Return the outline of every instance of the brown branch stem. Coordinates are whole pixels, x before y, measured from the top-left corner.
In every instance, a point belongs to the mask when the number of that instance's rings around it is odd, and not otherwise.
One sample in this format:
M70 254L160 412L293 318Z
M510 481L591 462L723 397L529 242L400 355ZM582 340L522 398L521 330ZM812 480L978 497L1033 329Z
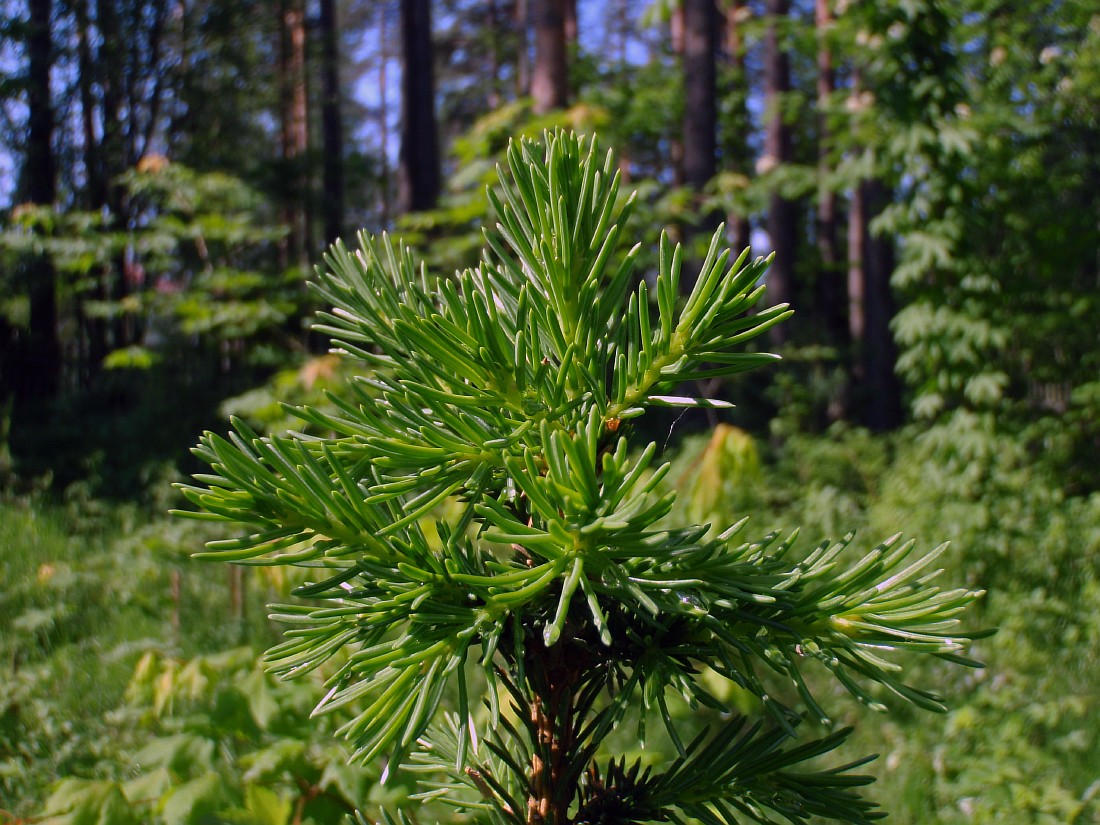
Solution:
M548 648L537 643L527 665L529 673L541 671L541 690L534 689L529 709L531 722L537 733L537 742L531 762L527 821L528 825L569 825L568 810L577 789L562 786L567 760L574 747L575 733L575 690L583 654L570 643L568 623L565 632L559 642Z

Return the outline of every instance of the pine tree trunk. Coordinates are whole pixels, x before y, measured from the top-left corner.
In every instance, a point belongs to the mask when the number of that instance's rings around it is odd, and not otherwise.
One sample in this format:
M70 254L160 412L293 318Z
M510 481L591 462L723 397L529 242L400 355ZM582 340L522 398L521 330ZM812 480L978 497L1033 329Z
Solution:
M716 173L717 131L716 76L716 36L718 21L716 0L683 0L684 38L683 66L684 76L685 112L682 126L683 138L683 183L700 192Z
M768 0L767 7L769 18L765 49L766 106L769 113L765 143L765 156L770 165L781 165L793 159L791 129L784 121L782 109L783 96L791 90L789 60L780 43L780 28L786 21L789 10L789 0ZM768 288L771 302L775 304L792 302L795 290L795 267L798 238L796 203L773 190L770 200L767 227L775 258L768 275ZM778 345L784 343L787 337L786 325L779 324L771 329L771 340Z
M818 163L819 185L816 219L816 237L820 263L817 285L817 311L832 342L842 346L847 343L848 335L843 278L838 243L836 195L824 182L831 169L830 160L832 137L829 129L827 113L830 99L835 89L835 75L832 55L827 39L833 20L829 0L815 0L815 17L818 40L817 67L818 141Z
M490 109L496 109L501 103L499 84L500 74L500 43L499 34L501 26L500 19L500 11L496 0L489 0L486 4L486 29L489 40L488 52L486 56L489 85L486 101Z
M308 148L308 104L305 69L305 48L306 44L305 15L302 0L281 0L279 9L281 39L279 75L282 157L290 185L282 211L282 220L288 231L281 253L282 265L307 265L309 256L309 220L306 205L305 161Z
M380 6L378 10L379 26L379 51L378 96L379 102L378 121L380 140L380 217L383 225L388 225L391 217L390 208L390 188L391 178L389 156L390 134L389 118L388 73L389 52L387 46L389 41L386 11L385 6Z
M102 108L101 118L103 135L101 147L103 184L105 188L103 203L118 217L121 213L121 191L114 179L127 168L127 162L123 119L122 115L124 86L123 71L126 62L122 50L123 42L118 15L117 3L112 0L97 0L95 26L100 34L96 63L97 80L101 90Z
M857 185L851 193L849 202L847 243L848 247L848 328L850 341L856 348L863 345L865 327L863 262L865 226L865 213L862 187ZM858 372L858 365L853 368Z
M321 43L321 82L322 86L321 125L323 156L323 193L322 210L326 245L333 242L343 234L345 194L342 111L339 78L339 51L336 0L320 0L319 24Z
M577 8L577 0L564 0L563 4L564 24L564 28L567 47L576 46L579 34Z
M137 142L139 135L137 129L132 129L131 148L131 165L135 164L150 151L157 128L168 79L168 72L161 64L162 53L165 47L165 31L168 18L168 3L162 1L153 4L153 15L149 25L146 62L147 70L152 76L151 87L144 101L145 118L144 127L140 132L140 145Z
M436 207L441 188L433 71L432 31L429 0L401 0L402 51L402 131L399 158L399 199L405 212L427 210Z
M90 13L87 0L76 0L73 4L77 26L78 85L81 107L82 141L82 159L84 164L85 182L82 205L90 211L106 203L106 192L99 149L99 144L95 129L96 109L93 87L95 80L95 72L90 41Z
M685 11L683 3L677 3L672 7L669 25L669 35L670 43L673 53L683 59L685 52ZM685 185L685 172L684 165L685 155L682 134L675 134L670 138L669 159L674 185L678 187Z
M890 281L895 265L895 255L892 236L870 233L869 224L891 201L892 193L880 180L872 179L861 183L864 219L862 264L865 317L862 363L865 386L865 423L871 430L882 431L898 428L903 422L900 382L895 371L897 349L890 327L895 311L895 304Z
M732 170L748 175L749 157L747 135L752 127L746 103L748 98L749 84L746 68L744 41L742 35L742 18L748 11L747 6L738 0L734 0L727 8L724 22L727 54L736 76L741 103L736 114L737 134L726 136L723 145L729 153ZM751 245L751 229L747 215L731 212L726 218L734 240L733 250L737 253Z
M126 64L118 4L112 0L97 0L95 26L100 35L94 64L96 80L100 90L101 107L99 115L102 131L102 139L99 146L101 199L92 204L93 209L106 208L110 217L109 230L121 230L125 225L123 190L117 179L127 168L128 164L123 112L125 84L124 73ZM91 326L90 365L94 375L110 350L125 345L121 320L97 319ZM126 296L127 286L124 276L126 262L123 254L119 254L101 271L94 298L105 301L120 301Z
M534 99L534 111L540 114L563 108L568 104L568 64L565 19L565 0L532 0L535 34L535 58L531 82L531 94Z
M701 233L709 235L721 218L720 214L700 215L705 187L716 173L717 156L716 47L718 17L715 0L682 0L682 60L685 99L684 116L681 126L681 182L693 191L694 217L682 225L682 237L685 242ZM681 281L681 289L686 293L694 287L701 260L690 254Z
M529 50L529 11L528 0L515 0L514 11L514 20L516 36L516 97L524 97L531 94L531 68Z
M56 168L53 146L55 119L50 87L50 76L54 58L51 33L52 0L31 0L29 4L30 20L27 44L28 64L27 104L28 110L28 140L23 177L23 189L28 200L36 205L51 207L56 197ZM56 274L52 261L45 255L34 255L28 263L30 318L29 340L21 356L16 385L27 400L47 400L56 395L60 386L61 354L57 328Z

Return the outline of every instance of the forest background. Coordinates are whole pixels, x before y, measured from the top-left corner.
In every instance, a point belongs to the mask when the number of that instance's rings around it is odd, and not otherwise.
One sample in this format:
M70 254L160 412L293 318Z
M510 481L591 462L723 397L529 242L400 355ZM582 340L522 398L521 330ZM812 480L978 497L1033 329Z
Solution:
M483 190L511 137L561 127L596 133L618 152L626 189L639 190L635 224L646 258L664 228L701 258L697 245L723 220L731 246L775 253L768 296L797 310L768 342L786 361L741 383L707 388L738 405L720 417L670 417L646 425L665 448L684 519L749 515L761 529L802 524L808 544L855 529L904 529L924 542L953 541L945 562L951 581L989 591L975 622L1001 631L978 647L987 671L931 674L955 707L948 715L884 715L861 727L852 755L880 751L878 796L901 823L1100 822L1100 493L1100 10L1093 1L907 0L431 0L11 0L0 5L0 822L320 822L410 792L402 779L380 788L377 770L348 767L330 721L309 720L317 683L274 683L257 658L278 635L263 607L296 584L284 576L216 570L188 559L212 533L163 518L176 499L169 482L197 469L186 452L201 431L236 413L258 430L280 431L291 423L277 402L322 404L348 375L307 325L316 305L303 283L328 242L363 228L400 234L443 273L475 263L489 206Z

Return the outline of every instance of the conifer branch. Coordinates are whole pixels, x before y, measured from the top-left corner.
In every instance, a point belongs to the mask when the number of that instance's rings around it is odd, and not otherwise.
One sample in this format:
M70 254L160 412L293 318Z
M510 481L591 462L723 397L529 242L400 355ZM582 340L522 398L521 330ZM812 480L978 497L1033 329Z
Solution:
M981 593L938 587L933 566L943 547L912 560L914 544L892 537L854 562L842 562L852 536L796 557L793 535L741 542L744 520L713 539L707 525L668 526L674 496L661 485L669 465L655 466L656 444L633 452L624 422L655 406L724 407L726 401L675 395L687 381L733 376L777 358L744 348L791 313L784 305L760 309L768 260L730 255L719 226L689 295L680 299L682 252L663 235L652 281L635 274L638 249L621 249L632 198L622 196L614 157L599 154L595 140L560 133L511 145L499 188L489 193L497 214L479 266L446 278L431 273L400 243L361 235L355 252L337 242L313 286L330 306L316 325L361 372L326 412L307 407L291 411L322 435L259 435L237 420L228 438L206 433L194 453L211 468L180 489L197 509L182 516L245 525L240 537L211 543L203 557L236 563L306 567L312 580L294 592L302 601L273 608L288 630L267 661L288 679L324 666L329 690L315 710L355 709L341 733L355 745L355 758L425 774L423 799L437 800L514 825L696 820L708 823L806 821L812 816L865 824L881 815L859 792L872 779L852 772L867 760L827 770L803 765L842 746L847 730L807 740L797 730L806 714L828 724L806 666L830 675L860 700L881 708L883 692L932 711L946 708L938 694L906 683L904 664L917 653L976 667L964 652L976 633L959 630L960 615ZM733 718L688 740L668 698L730 712L698 679L705 667L759 698L765 714L758 723ZM660 772L605 759L604 741L633 708L643 744L655 718L678 753ZM486 722L471 705L473 671L485 679ZM799 704L787 706L773 690L777 679L796 688Z

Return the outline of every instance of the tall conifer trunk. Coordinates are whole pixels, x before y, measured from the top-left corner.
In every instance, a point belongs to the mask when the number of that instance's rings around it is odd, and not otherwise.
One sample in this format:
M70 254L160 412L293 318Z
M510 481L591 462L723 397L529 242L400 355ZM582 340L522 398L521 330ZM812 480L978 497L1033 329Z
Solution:
M873 430L884 431L900 426L904 418L901 400L901 384L895 372L897 350L890 327L895 311L891 280L895 264L893 237L872 234L870 223L892 200L892 192L881 180L873 177L859 181L851 192L848 213L848 332L851 343L851 369L854 387L854 398L861 422ZM851 108L858 111L864 90L862 74L858 67L853 72L850 95Z
M876 179L861 181L852 192L848 213L848 325L853 351L852 371L859 419L866 426L879 432L901 426L904 416L901 400L901 384L894 370L898 351L889 326L896 310L890 281L895 261L892 237L874 236L869 229L870 222L890 201L890 190Z
M705 187L716 173L717 149L716 54L718 15L715 0L682 0L682 58L684 90L684 115L681 127L682 143L681 174L682 184L693 191L696 216L683 226L683 239L688 240L703 231L709 231L721 216L699 214ZM693 288L699 261L692 260L681 281L681 289L686 292Z
M535 58L531 81L531 94L534 99L534 108L537 113L544 113L563 108L568 104L568 53L566 35L566 0L531 0L534 13L535 43Z
M847 241L848 249L848 273L847 277L848 297L848 332L850 340L855 347L861 346L864 338L865 323L863 261L865 227L863 188L857 184L849 196ZM858 374L860 370L858 364L853 364L853 371Z
M578 0L563 0L564 30L567 47L576 46L579 34L578 13Z
M514 11L514 22L516 37L516 85L515 92L517 97L528 96L531 92L531 64L529 50L529 5L528 0L515 0Z
M281 43L279 65L279 77L282 157L290 183L282 213L282 219L289 232L281 252L284 265L294 264L307 265L311 245L305 167L305 159L308 148L308 103L305 68L306 31L303 0L279 0Z
M73 5L77 26L78 87L81 106L82 144L82 158L84 166L85 184L83 195L83 207L92 210L106 203L106 192L102 171L102 164L96 132L96 106L94 93L95 73L91 44L89 0L74 0Z
M683 58L685 109L682 127L683 139L683 179L686 184L700 192L716 173L717 131L716 79L716 38L718 18L715 0L683 0L684 42Z
M870 223L892 200L892 192L879 179L868 179L860 185L864 220L862 265L864 310L864 336L861 349L861 360L864 383L865 423L871 430L882 431L898 428L903 421L900 383L895 370L897 351L890 326L895 312L895 304L890 280L896 263L892 237L874 233L869 230Z
M402 55L402 129L399 159L399 174L400 200L404 211L419 211L435 208L441 188L435 105L431 17L429 0L401 0Z
M380 170L380 214L383 225L387 225L391 218L390 195L391 173L389 159L390 131L389 116L388 74L389 52L387 45L389 41L386 11L385 6L379 6L378 11L379 64L378 79L378 93L379 105L378 114Z
M844 344L849 340L844 291L844 277L839 251L836 195L827 184L826 179L831 169L830 155L833 137L830 131L827 112L835 86L835 75L832 52L829 46L828 39L833 20L830 0L815 0L815 21L818 40L817 64L818 146L818 165L819 183L816 216L816 237L820 266L816 287L817 310L821 317L823 326L833 343Z
M29 61L27 102L28 110L28 143L23 174L23 188L27 199L36 205L51 207L56 197L56 168L53 146L55 119L50 87L50 78L53 61L51 30L52 0L31 0L29 4L30 20L27 47ZM44 400L55 396L60 386L61 356L57 327L56 271L47 255L35 254L28 263L30 315L29 320L29 337L20 355L16 387L29 400Z
M729 153L729 168L736 172L748 175L749 157L747 136L752 126L747 107L749 84L746 66L743 32L743 19L749 12L747 5L739 0L734 0L727 7L724 21L727 56L735 74L740 103L735 114L736 133L724 135L723 150ZM751 230L748 218L745 214L731 212L726 218L734 240L733 249L738 252L750 246Z
M342 111L339 78L339 41L335 0L320 0L319 24L321 43L321 81L322 85L321 124L323 155L323 194L322 209L326 245L330 244L343 234L345 195Z
M791 90L789 59L781 43L781 27L786 23L789 10L789 0L768 0L767 9L769 17L766 41L765 72L767 107L769 114L765 142L765 155L771 165L779 165L790 162L793 158L791 130L783 118L783 97ZM792 303L795 292L795 258L798 240L796 203L774 190L770 198L767 228L772 247L777 252L769 275L769 296L773 304ZM775 345L786 342L786 327L780 325L772 328L771 337Z
M677 3L672 7L669 23L669 37L672 51L683 60L685 52L685 19L686 11L683 3ZM684 186L685 180L683 134L674 133L670 139L669 154L669 160L673 176L673 181L676 186Z
M499 83L501 63L500 48L500 11L497 0L488 0L485 11L486 23L489 41L486 57L489 88L485 101L492 110L500 106L501 100Z

